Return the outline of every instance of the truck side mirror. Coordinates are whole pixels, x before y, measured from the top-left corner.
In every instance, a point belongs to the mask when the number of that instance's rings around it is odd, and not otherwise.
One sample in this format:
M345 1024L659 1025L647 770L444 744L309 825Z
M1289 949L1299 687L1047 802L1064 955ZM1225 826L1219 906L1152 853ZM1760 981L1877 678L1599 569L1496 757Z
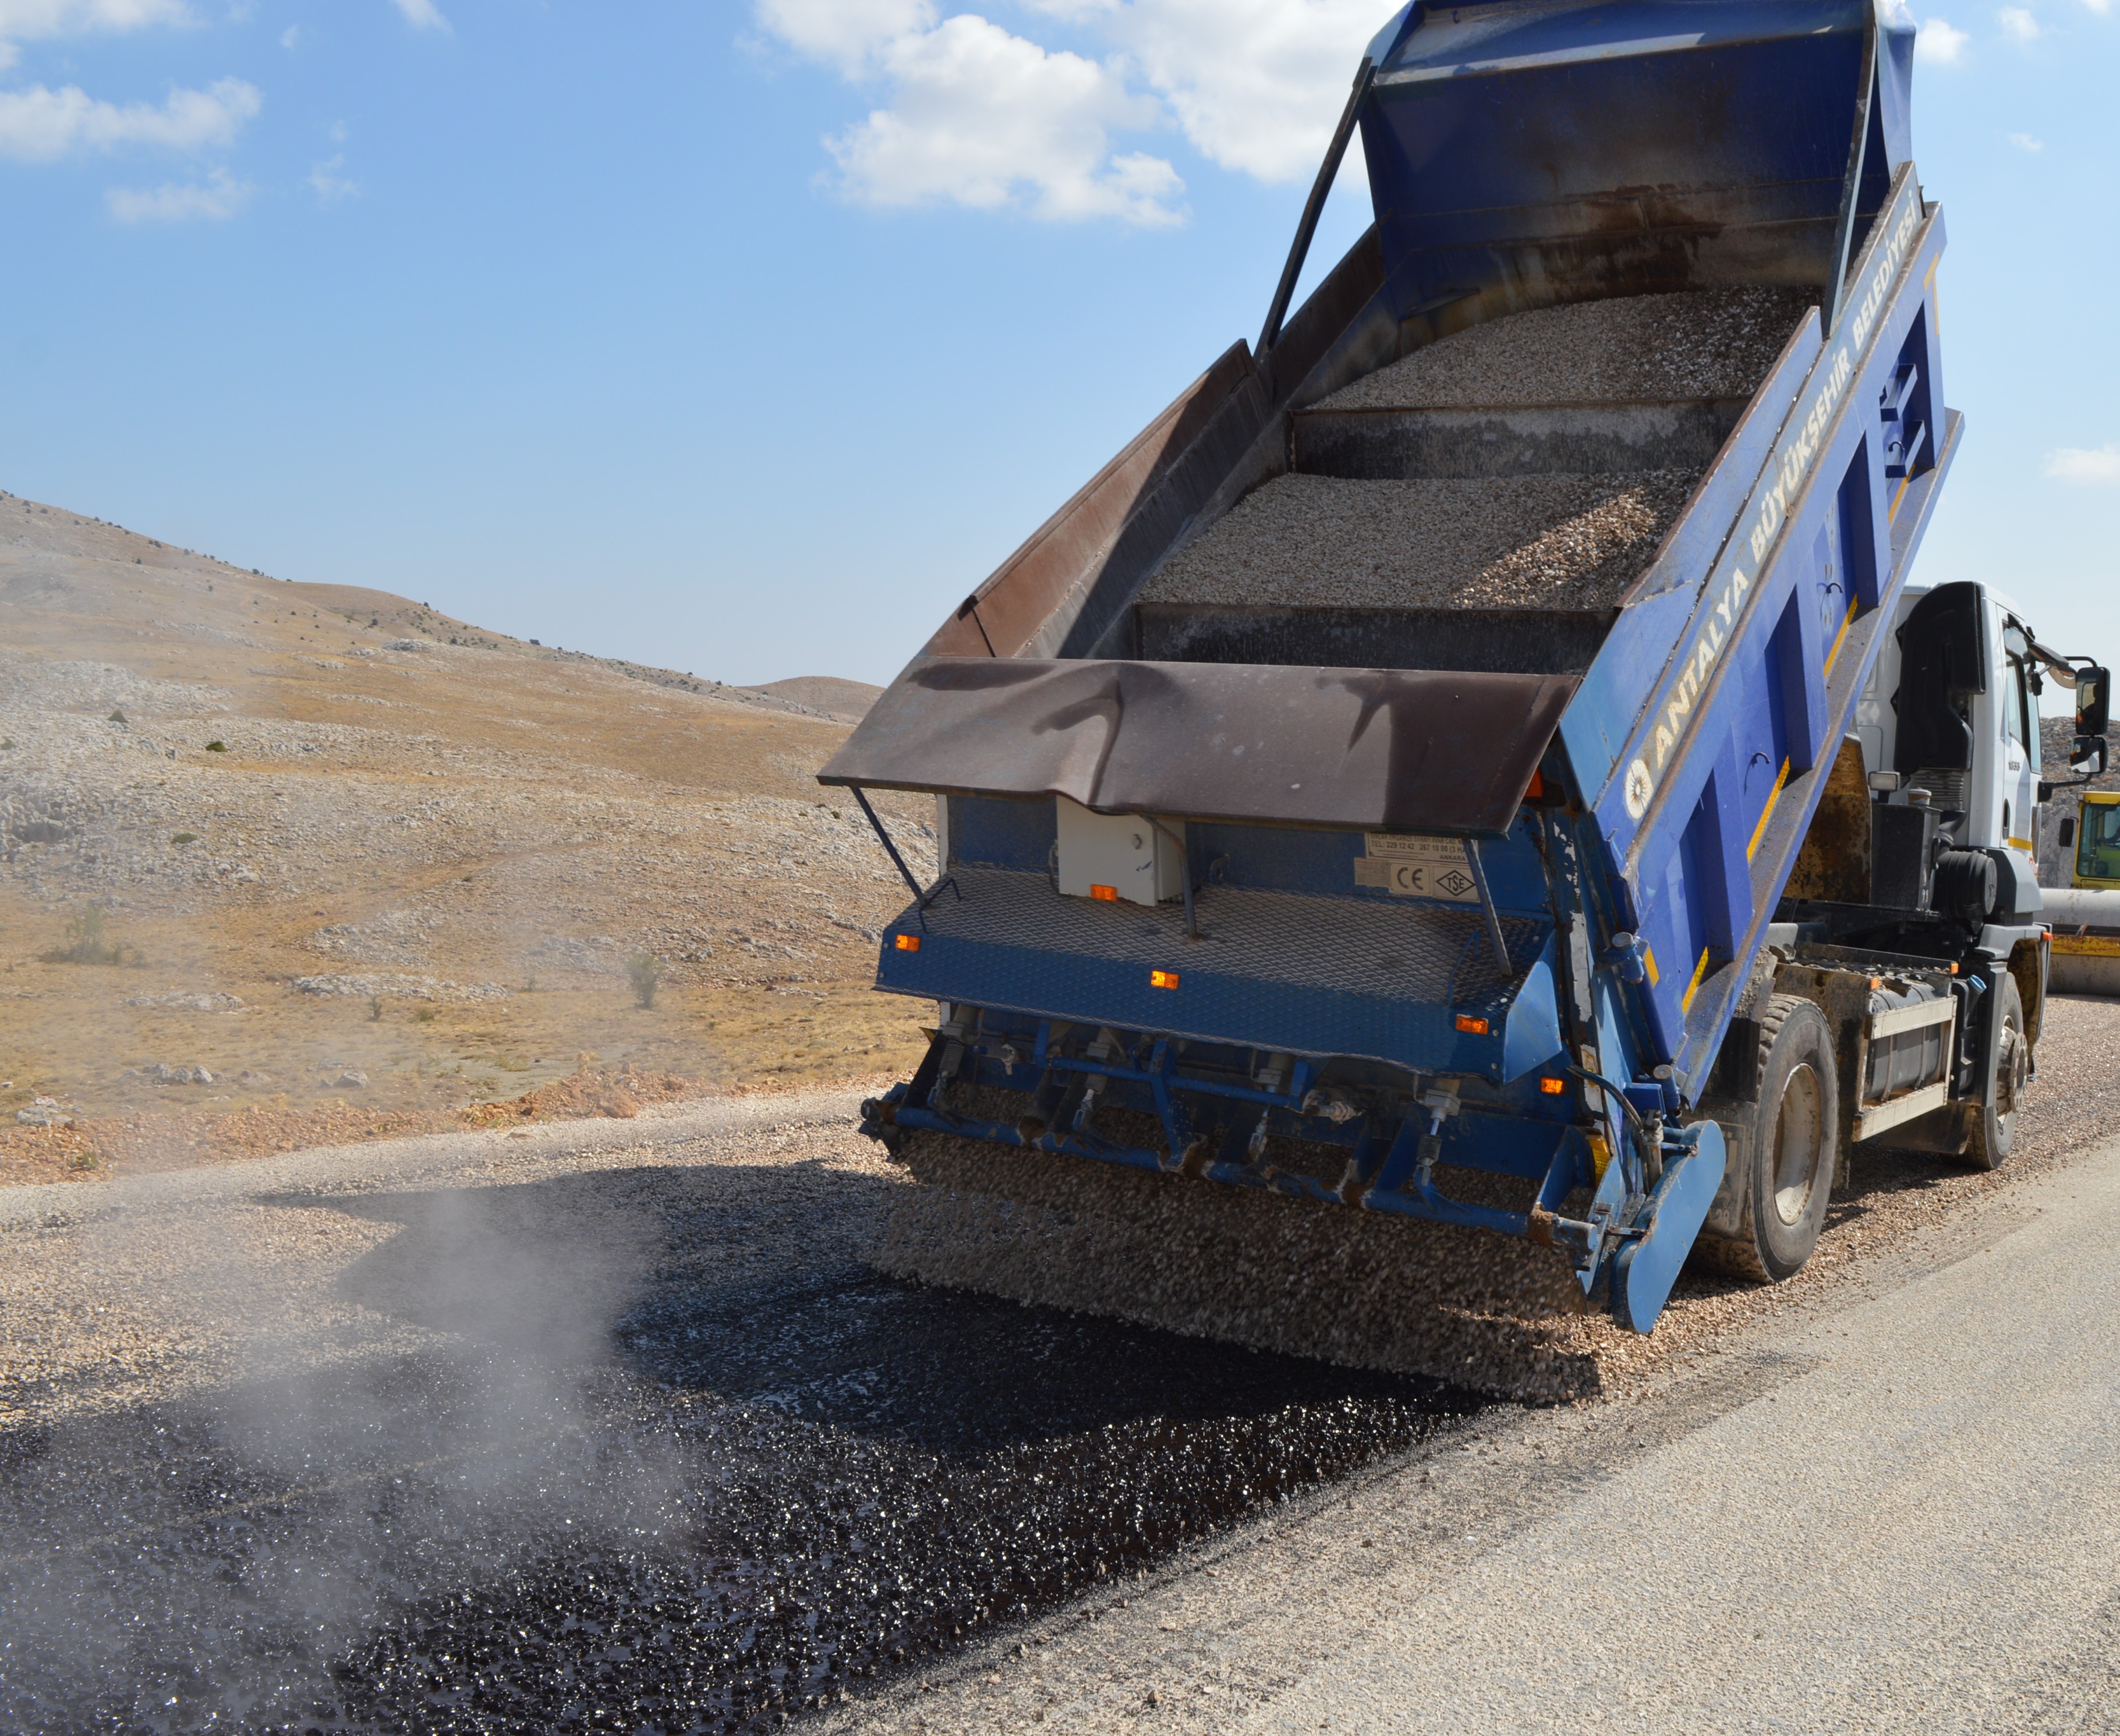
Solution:
M2111 675L2108 669L2095 666L2080 671L2076 692L2076 716L2075 734L2079 737L2104 737L2109 722Z
M2075 838L2076 821L2073 817L2062 819L2058 828L2057 840L2060 847L2065 850L2072 847Z

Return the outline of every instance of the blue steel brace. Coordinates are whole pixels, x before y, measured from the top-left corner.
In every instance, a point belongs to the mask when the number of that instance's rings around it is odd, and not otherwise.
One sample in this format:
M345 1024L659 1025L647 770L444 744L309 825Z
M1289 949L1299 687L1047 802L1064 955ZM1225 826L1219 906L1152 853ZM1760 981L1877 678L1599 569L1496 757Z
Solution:
M925 892L910 870L859 785L849 785L849 788L895 867L913 893L915 901L915 911L925 931L927 908L946 888L961 899L962 894L954 876L946 876Z

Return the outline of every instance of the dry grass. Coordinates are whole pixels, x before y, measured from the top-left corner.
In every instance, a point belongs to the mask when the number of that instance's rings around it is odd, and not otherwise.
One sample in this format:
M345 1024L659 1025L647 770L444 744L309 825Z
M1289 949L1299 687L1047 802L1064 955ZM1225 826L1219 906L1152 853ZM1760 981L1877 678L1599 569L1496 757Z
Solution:
M383 591L281 584L63 511L0 496L0 592L10 625L0 656L0 1172L5 1184L454 1125L459 1110L573 1092L584 1051L597 1073L683 1079L693 1091L821 1082L910 1066L923 1009L873 994L874 931L903 905L904 889L862 822L812 781L848 726L785 699L558 652L477 629ZM885 810L917 862L932 808L901 800ZM58 1100L73 1127L29 1127L15 1118L38 1095ZM627 981L631 957L660 962L652 1007ZM156 1065L210 1072L212 1084L156 1084Z

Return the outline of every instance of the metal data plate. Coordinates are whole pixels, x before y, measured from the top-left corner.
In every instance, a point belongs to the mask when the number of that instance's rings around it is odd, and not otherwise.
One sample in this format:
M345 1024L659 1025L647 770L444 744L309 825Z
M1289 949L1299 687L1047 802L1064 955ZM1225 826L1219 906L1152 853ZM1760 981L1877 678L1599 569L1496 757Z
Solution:
M1400 834L1366 833L1365 856L1355 859L1354 876L1356 885L1382 888L1396 895L1431 898L1454 903L1478 903L1478 884L1469 871L1464 844L1455 839Z

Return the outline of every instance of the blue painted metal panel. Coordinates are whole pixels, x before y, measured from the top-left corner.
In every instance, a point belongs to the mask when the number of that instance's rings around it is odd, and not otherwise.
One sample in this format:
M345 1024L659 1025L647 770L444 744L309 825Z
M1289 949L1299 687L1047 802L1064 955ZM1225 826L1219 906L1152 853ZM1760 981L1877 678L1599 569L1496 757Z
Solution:
M1411 1069L1507 1077L1509 1014L1532 965L1548 952L1551 918L1511 915L1504 920L1516 981L1500 980L1478 910L1404 899L1372 904L1211 886L1197 900L1202 940L1188 940L1181 907L1097 903L1053 892L1043 873L960 868L961 898L946 896L927 907L924 925L910 908L885 934L876 986L889 991L1052 1019L1300 1053L1369 1059ZM1523 1015L1513 1058L1527 1068L1558 1049L1543 1033L1553 999L1548 985Z
M1870 635L1850 636L1861 613L1835 607L1830 638L1821 611L1848 592L1847 576L1820 570L1821 538L1829 560L1848 513L1850 466L1868 462L1876 405L1922 312L1922 283L1943 240L1940 217L1924 210L1909 172L1865 249L1846 316L1820 354L1709 581L1676 655L1640 713L1622 759L1592 803L1601 827L1623 868L1653 964L1642 999L1662 1057L1680 1065L1690 1098L1699 1089L1793 850L1760 859L1769 819L1784 807L1806 824L1823 782L1822 768L1799 772L1787 750L1788 685L1774 659L1791 610L1814 611L1815 638L1799 615L1792 631L1823 652L1802 683L1806 734L1837 740L1866 671ZM1871 614L1888 609L1905 576L1902 555ZM1862 471L1869 499L1878 499L1883 480Z
M957 796L941 798L949 804L948 836L952 863L1041 870L1046 867L1058 832L1053 800L1018 801Z
M1611 294L1617 282L1820 281L1825 276L1859 89L1868 0L1560 0L1559 4L1468 4L1427 9L1383 46L1362 131L1388 278L1401 316L1540 276L1566 295ZM1881 30L1880 137L1889 171L1910 155L1907 91L1912 30L1889 24Z
M1620 1324L1638 1332L1648 1333L1664 1307L1677 1275L1711 1207L1725 1172L1727 1159L1721 1126L1709 1120L1685 1130L1695 1140L1694 1149L1667 1164L1659 1183L1651 1195L1645 1218L1645 1233L1624 1247L1616 1260L1613 1278L1613 1313Z

